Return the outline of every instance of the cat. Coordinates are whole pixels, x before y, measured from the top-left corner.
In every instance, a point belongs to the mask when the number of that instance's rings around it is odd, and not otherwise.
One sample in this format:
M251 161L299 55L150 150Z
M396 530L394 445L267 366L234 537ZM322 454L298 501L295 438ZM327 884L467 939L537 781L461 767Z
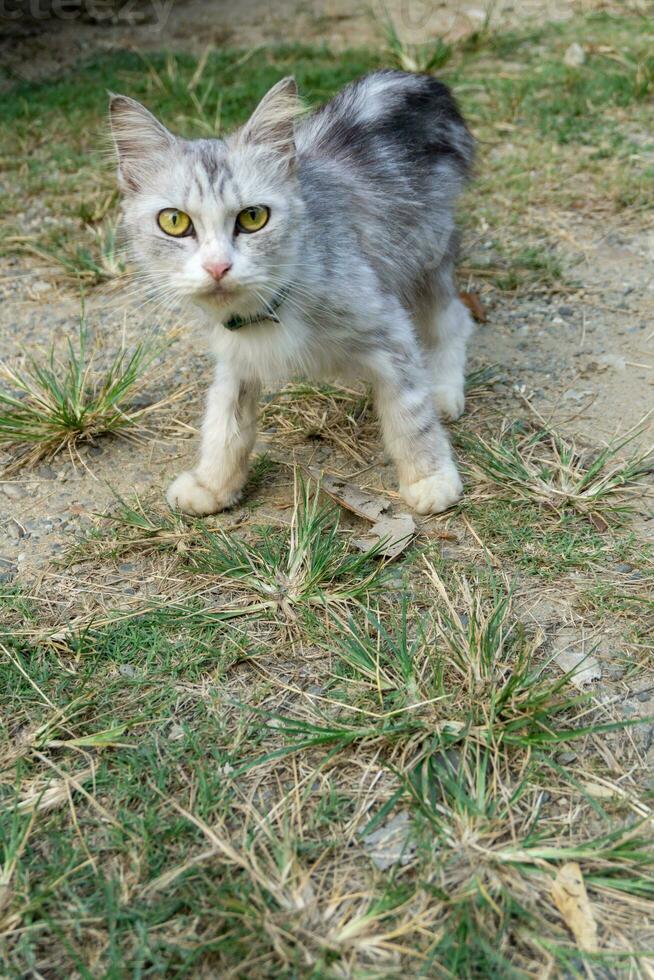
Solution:
M208 322L216 366L202 428L200 459L195 469L177 476L166 495L171 507L193 515L211 514L236 503L242 491L256 434L257 399L262 386L300 375L318 379L356 376L371 383L386 449L397 465L401 495L418 514L440 513L461 498L462 485L440 417L456 420L464 410L465 347L473 324L455 289L453 274L457 237L453 209L473 163L474 141L447 86L430 76L383 69L350 84L326 104L309 114L303 111L293 77L282 79L265 95L245 125L226 138L186 140L173 135L141 104L123 95L111 95L110 116L123 200L123 217L135 260L166 295L189 298Z

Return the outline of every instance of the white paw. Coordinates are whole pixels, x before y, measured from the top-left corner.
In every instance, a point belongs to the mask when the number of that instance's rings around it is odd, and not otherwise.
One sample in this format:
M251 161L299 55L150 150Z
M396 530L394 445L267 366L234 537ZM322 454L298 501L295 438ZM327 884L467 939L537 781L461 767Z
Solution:
M454 463L448 462L439 470L427 477L410 484L406 484L400 487L401 494L412 509L421 514L433 514L442 512L455 504L461 497L463 490L462 483Z
M215 513L235 503L239 496L239 492L223 493L212 489L203 483L194 472L186 471L174 480L168 490L166 497L171 508L196 516L203 516Z
M456 420L463 414L465 405L465 397L462 385L437 385L433 388L436 405L439 413L441 417L450 420Z

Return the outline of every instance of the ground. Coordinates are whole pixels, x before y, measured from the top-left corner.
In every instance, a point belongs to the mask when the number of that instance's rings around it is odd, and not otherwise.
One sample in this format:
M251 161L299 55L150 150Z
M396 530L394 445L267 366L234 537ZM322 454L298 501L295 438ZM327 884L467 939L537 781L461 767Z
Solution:
M78 346L81 305L89 373L80 390L99 385L117 354L143 342L152 354L123 400L133 426L78 442L22 445L8 430L15 407L0 408L0 681L7 695L0 721L0 956L6 976L437 977L654 976L652 949L654 739L651 409L654 404L653 19L646 3L569 3L389 5L375 13L341 3L212 5L198 0L174 7L161 31L144 4L134 8L134 24L97 20L12 21L2 80L3 255L0 318L5 393L33 359L60 379ZM107 88L140 98L179 131L203 135L239 122L272 81L294 71L309 102L321 102L350 78L381 64L431 67L453 87L479 141L478 170L461 208L460 288L472 296L479 320L471 349L467 414L450 428L467 487L460 507L420 521L407 547L394 560L356 548L369 523L315 488L323 470L404 512L364 388L293 386L265 398L253 471L242 506L203 522L171 516L162 497L169 481L193 460L209 366L199 329L181 311L160 309L135 292L115 237L117 206L113 175L100 146ZM571 911L553 883L579 873L589 896Z

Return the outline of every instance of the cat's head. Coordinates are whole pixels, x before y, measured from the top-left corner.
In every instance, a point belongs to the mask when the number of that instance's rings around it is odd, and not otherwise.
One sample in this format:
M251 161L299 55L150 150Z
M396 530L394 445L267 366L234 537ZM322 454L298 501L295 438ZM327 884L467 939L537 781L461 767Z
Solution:
M226 139L185 140L172 134L140 103L121 95L112 95L110 105L111 128L118 159L119 184L123 192L123 217L133 253L148 283L164 298L187 297L222 319L235 313L250 314L260 310L287 283L295 260L304 208L297 181L295 161L294 121L300 109L294 79L283 79L268 92L245 125Z

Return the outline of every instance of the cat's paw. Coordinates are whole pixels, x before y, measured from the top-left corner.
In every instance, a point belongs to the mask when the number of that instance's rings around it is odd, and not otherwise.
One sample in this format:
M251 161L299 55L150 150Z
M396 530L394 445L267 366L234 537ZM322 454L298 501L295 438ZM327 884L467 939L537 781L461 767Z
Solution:
M240 491L231 491L224 493L211 488L202 482L194 472L186 471L176 478L170 486L166 495L169 506L173 509L195 516L203 516L215 513L228 507L235 503L240 495Z
M406 484L400 487L401 494L409 506L419 514L435 514L446 510L459 500L463 491L462 483L454 463L448 462L437 471L429 476L410 484Z
M465 405L465 397L462 385L436 385L433 390L434 398L440 417L449 420L453 421L457 419L463 414Z

